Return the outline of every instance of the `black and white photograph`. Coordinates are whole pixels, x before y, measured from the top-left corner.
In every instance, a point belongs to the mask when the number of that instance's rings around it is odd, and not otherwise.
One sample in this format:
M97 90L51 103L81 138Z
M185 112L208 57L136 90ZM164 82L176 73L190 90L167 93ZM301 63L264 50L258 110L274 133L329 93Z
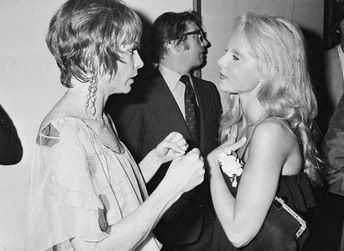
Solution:
M0 193L0 251L85 251L89 250L116 251L344 251L344 0L31 0L0 0Z

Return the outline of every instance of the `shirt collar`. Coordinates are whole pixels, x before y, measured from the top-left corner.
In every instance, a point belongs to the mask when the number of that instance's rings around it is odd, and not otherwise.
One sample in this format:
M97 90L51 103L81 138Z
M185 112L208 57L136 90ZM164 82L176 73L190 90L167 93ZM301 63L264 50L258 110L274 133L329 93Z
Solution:
M180 84L179 80L181 76L180 74L172 70L161 64L159 64L159 70L164 79L168 86L171 90L174 90L178 84ZM187 74L190 79L190 74ZM190 81L192 81L191 79Z

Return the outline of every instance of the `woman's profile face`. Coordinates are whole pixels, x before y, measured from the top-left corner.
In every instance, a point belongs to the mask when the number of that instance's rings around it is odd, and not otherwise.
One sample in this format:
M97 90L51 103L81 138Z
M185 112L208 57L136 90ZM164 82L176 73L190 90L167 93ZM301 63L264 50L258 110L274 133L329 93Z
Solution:
M257 61L250 53L250 47L245 37L240 31L236 31L231 38L228 43L227 48L224 55L218 60L218 64L220 67L220 77L219 88L223 91L229 93L240 93L247 92L255 88L261 78L258 72L257 67Z
M122 62L120 61L117 62L118 67L115 76L111 80L109 86L110 90L108 91L111 93L129 93L131 89L131 86L134 82L134 77L137 76L139 68L143 67L144 64L140 56L136 47L132 46L127 46L122 49L123 53L120 53L121 58Z

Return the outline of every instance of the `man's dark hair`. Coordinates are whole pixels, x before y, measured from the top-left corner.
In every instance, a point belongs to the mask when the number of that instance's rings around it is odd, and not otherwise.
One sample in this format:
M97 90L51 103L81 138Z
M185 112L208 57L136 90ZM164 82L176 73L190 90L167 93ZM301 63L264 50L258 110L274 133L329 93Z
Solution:
M186 40L186 36L183 36L187 29L187 23L193 22L201 28L202 26L201 18L197 12L193 11L186 11L180 13L172 12L168 12L164 13L157 18L154 22L152 26L151 34L151 38L152 58L154 63L158 63L163 56L166 51L166 43L175 40L176 44L180 44Z

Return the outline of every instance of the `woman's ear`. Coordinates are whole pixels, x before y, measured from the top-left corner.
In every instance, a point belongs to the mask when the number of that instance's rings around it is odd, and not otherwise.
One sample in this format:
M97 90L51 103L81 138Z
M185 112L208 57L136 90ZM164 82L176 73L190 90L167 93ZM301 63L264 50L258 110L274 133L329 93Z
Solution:
M264 82L264 80L263 79L259 79L257 83L253 89L254 93L257 94L258 94L261 89L262 89Z

